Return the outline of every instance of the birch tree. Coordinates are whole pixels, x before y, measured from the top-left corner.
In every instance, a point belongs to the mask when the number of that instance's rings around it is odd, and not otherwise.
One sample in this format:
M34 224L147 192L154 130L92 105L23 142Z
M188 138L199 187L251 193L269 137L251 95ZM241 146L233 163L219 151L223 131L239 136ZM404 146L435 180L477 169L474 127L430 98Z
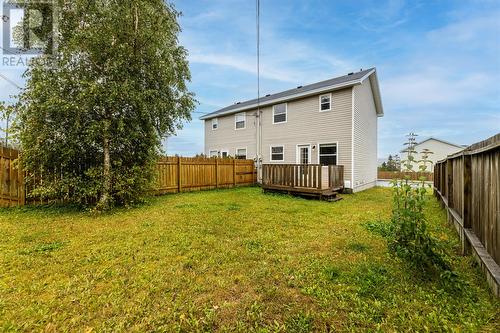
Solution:
M178 43L180 28L178 21L179 14L171 4L160 0L59 0L57 9L58 23L55 38L56 50L51 54L45 54L32 63L26 73L27 84L19 99L16 121L17 134L23 151L21 162L26 171L51 173L56 169L59 176L45 179L35 192L40 195L59 197L65 196L67 200L79 203L92 202L104 210L115 204L125 204L136 201L150 188L156 160L160 151L162 138L174 134L190 116L195 104L194 96L187 87L190 77L186 49Z

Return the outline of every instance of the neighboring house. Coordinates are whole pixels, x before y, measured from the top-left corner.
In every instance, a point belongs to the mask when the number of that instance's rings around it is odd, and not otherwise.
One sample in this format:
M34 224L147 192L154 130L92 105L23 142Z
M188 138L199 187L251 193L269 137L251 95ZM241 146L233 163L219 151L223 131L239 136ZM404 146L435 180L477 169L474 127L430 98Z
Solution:
M377 177L377 118L384 116L376 69L373 68L354 73L309 85L304 86L229 106L201 117L205 122L205 154L212 156L233 156L257 160L259 180L261 163L344 165L345 187L357 191L375 186Z
M422 156L421 152L425 149L427 149L433 153L429 155L429 159L433 164L427 164L427 171L433 172L434 166L436 162L445 159L447 156L463 150L467 146L462 146L439 139L431 137L415 145L414 150L418 153L414 156L416 161L422 160ZM407 154L405 151L401 151L401 161L407 160ZM413 170L415 171L419 171L419 163L414 163ZM404 162L402 162L402 168L404 168Z

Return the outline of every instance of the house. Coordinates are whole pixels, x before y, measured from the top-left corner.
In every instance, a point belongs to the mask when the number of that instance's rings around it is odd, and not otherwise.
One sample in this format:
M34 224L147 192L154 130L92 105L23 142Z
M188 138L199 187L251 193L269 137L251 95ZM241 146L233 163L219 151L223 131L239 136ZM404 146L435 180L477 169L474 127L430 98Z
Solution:
M377 178L377 126L378 118L384 115L376 69L371 68L331 79L251 100L237 103L200 117L205 123L205 153L210 156L234 156L238 158L256 159L259 179L262 164L303 164L344 165L344 186L354 191L358 191L374 186Z
M441 139L430 137L418 143L414 146L414 150L418 153L414 156L416 161L420 161L422 158L422 151L426 149L433 153L429 155L428 159L433 163L427 165L427 171L433 172L436 162L445 159L449 155L451 155L464 149L466 146L458 145ZM408 159L407 153L403 150L401 153L401 161L404 161ZM419 163L414 162L413 165L413 171L419 171ZM403 162L401 168L404 168Z

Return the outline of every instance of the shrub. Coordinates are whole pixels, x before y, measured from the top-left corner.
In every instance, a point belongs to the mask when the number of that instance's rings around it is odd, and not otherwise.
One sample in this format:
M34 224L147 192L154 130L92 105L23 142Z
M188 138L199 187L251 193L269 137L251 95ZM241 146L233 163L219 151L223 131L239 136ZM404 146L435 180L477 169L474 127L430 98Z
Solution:
M429 277L429 274L436 273L442 275L443 271L452 271L443 249L429 231L424 214L424 208L427 196L427 188L431 186L425 184L425 179L415 183L406 178L401 180L394 180L392 183L394 192L393 197L393 207L391 221L388 236L388 246L390 251L403 260L417 272L424 276ZM407 171L411 172L414 162L418 162L420 171L425 172L429 161L429 155L433 153L427 150L422 151L422 159L417 161L415 157L416 134L410 132L406 146L407 159L403 163L406 167Z

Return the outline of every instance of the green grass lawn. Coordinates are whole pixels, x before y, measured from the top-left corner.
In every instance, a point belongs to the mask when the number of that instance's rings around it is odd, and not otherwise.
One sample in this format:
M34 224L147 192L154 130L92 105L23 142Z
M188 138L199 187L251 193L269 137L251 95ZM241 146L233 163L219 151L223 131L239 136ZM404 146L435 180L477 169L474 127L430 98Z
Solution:
M320 331L453 331L500 330L499 302L491 296L483 277L471 258L456 256L458 243L454 231L446 225L446 216L432 197L427 210L429 221L452 255L454 268L469 285L466 292L456 293L443 289L438 282L420 282L397 261L388 254L384 240L364 227L364 223L390 218L391 190L378 188L353 195L343 195L344 200L334 203L313 201L277 195L264 195L258 187L171 195L155 198L141 207L98 216L66 209L36 208L0 210L0 331L202 331L276 331L297 332Z

